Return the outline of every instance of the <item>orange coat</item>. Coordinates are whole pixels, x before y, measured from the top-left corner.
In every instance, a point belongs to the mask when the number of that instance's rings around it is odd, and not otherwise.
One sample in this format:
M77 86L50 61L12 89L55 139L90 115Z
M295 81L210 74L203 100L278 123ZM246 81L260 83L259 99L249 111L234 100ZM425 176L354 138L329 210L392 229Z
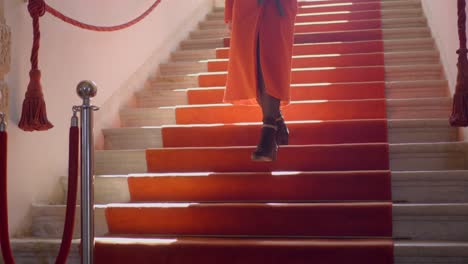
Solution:
M261 67L265 82L266 92L270 95L281 100L283 105L289 103L290 98L291 71L294 25L297 12L297 0L280 0L281 8L277 5L276 0L264 0L262 5L256 0L226 0L225 15L225 22L232 22L232 29L230 45L230 55L227 80L224 101L236 104L256 104L257 88L257 39L259 42ZM283 15L279 14L282 8Z

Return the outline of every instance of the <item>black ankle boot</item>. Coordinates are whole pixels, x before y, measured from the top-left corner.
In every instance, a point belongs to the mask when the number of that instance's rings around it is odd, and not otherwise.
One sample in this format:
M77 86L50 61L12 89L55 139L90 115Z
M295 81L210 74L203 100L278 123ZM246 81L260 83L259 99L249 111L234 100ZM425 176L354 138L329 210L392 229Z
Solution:
M256 150L253 152L251 157L253 161L265 162L269 162L277 160L277 149L278 149L276 141L277 127L278 126L266 123L262 127L260 140Z
M289 131L283 118L281 114L280 115L275 121L277 128L276 141L277 145L288 145L289 143Z

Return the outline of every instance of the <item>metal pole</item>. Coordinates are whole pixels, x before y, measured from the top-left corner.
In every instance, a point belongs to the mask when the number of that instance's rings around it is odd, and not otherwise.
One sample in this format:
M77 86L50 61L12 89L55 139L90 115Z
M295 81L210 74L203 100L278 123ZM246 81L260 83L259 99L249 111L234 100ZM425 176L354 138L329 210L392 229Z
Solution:
M91 105L91 98L95 96L97 92L97 86L92 81L81 81L77 87L77 93L83 100L83 104L81 107L81 233L82 255L82 264L92 264L94 260L94 162L93 123L93 112L98 109Z
M7 125L5 119L5 114L2 112L0 112L0 132L4 132L6 131L6 127Z

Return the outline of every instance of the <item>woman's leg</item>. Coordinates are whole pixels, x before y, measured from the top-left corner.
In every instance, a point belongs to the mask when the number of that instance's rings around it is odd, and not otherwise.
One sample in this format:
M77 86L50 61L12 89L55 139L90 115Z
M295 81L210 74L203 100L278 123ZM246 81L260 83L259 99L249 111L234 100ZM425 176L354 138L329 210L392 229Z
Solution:
M277 146L276 140L278 127L276 120L280 115L280 100L270 95L266 92L264 79L260 59L259 39L257 42L257 77L257 101L262 110L262 118L263 124L261 132L260 141L257 146L257 148L252 154L252 160L257 161L265 161L267 162L276 160Z
M275 120L281 115L280 110L280 100L268 94L266 91L265 83L262 70L260 58L260 48L259 39L258 37L257 46L257 74L258 78L257 83L257 101L262 109L263 119L263 123L267 122L271 120Z
M266 92L266 88L260 58L260 43L258 37L257 46L257 59L256 57L257 65L257 101L261 108L262 109L263 123L272 123L272 119L273 120L278 129L276 137L276 143L279 145L289 145L289 131L286 125L280 110L280 100L270 95Z

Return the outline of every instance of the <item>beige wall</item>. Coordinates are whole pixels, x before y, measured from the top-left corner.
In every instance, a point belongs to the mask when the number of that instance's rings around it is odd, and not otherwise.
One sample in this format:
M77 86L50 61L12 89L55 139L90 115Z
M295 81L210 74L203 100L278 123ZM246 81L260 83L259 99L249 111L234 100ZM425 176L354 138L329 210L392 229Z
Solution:
M10 87L9 166L9 197L11 232L16 235L28 232L29 220L28 214L31 203L51 201L61 193L50 193L61 189L57 187L60 177L67 174L67 138L72 105L80 103L74 89L80 80L90 79L96 82L100 88L94 103L102 108L96 116L96 133L103 127L118 125L117 113L121 106L126 104L133 92L142 88L148 76L155 74L159 63L167 60L169 55L207 13L213 7L213 0L178 0L162 1L159 7L146 19L129 29L111 33L98 33L75 28L46 14L41 20L42 37L40 55L40 66L43 76L42 82L47 103L48 117L56 127L49 132L27 133L20 130L16 125L20 117L22 101L28 84L29 60L32 37L31 20L27 11L27 6L23 0L9 0L4 2L6 19L12 30L12 59L11 70L6 80ZM127 21L135 17L152 4L154 0L131 1L125 0L86 0L74 1L48 0L47 3L68 15L88 23L100 25L112 25Z
M457 1L433 0L422 0L423 6L433 35L435 39L440 52L441 58L449 85L452 96L454 94L455 88L457 72L456 63L457 65L457 56L456 52L459 47L457 20ZM468 129L464 128L460 130L460 139L468 140Z
M4 7L3 0L0 0L0 112L7 113L8 111L8 88L7 84L4 79L5 79L5 75L9 72L10 64L10 49L11 45L10 40L10 36L11 36L9 27L6 24L4 17Z
M424 0L422 0L423 7L427 17L433 35L435 39L441 55L441 59L450 85L451 90L453 93L455 84L457 70L456 69L457 58L456 51L459 47L458 41L457 22L457 1Z

